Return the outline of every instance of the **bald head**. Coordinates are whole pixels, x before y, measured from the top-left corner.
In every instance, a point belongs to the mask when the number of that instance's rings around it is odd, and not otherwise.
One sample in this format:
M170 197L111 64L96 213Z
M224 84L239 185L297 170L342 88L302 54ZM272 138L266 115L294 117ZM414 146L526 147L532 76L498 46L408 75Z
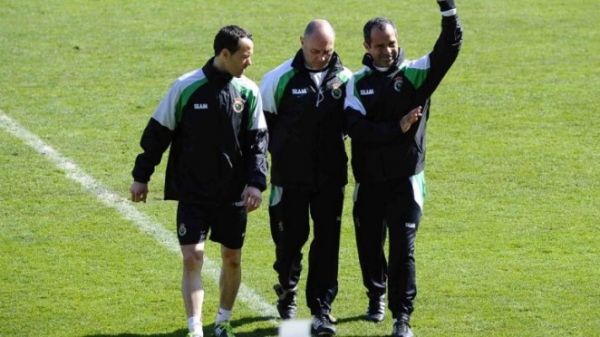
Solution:
M328 21L321 19L316 19L309 22L302 37L300 38L305 61L307 68L314 70L324 69L328 64L334 51L335 32L332 26Z
M310 22L306 27L304 34L305 38L316 34L324 36L329 36L335 39L335 33L333 28L331 24L327 20L321 19L315 19Z

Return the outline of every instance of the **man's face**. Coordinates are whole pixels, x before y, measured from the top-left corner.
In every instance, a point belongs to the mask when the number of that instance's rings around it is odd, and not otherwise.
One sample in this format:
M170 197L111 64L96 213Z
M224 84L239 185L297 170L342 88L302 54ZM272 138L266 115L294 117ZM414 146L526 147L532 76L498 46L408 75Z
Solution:
M240 48L236 52L232 54L228 54L228 57L226 59L225 67L230 74L235 77L241 77L247 68L252 64L251 57L253 53L253 41L248 38L244 38L240 40Z
M398 56L398 45L396 32L392 26L388 24L382 30L377 27L373 27L370 34L371 40L370 45L365 42L364 46L366 50L372 57L376 66L385 68L390 67Z
M310 69L317 70L325 68L329 62L334 51L334 42L335 38L332 34L322 33L313 33L311 36L301 37L301 44L306 64Z

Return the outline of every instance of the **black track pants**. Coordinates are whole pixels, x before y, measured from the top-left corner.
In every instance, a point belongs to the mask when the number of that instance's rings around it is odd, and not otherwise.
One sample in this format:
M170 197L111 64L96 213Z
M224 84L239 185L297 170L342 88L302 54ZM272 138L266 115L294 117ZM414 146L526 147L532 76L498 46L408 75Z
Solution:
M344 193L344 186L328 186L317 191L275 187L272 192L278 189L277 195L269 207L271 233L276 246L276 260L273 267L277 271L279 283L286 289L292 289L297 288L302 268L302 248L307 241L310 233L310 224L309 215L313 222L313 239L309 249L308 270L306 289L306 300L312 314L329 313L338 290L338 267L341 221Z
M416 235L422 213L422 204L424 193L424 180L421 174L418 179L412 177L402 181L391 183L365 183L357 184L355 188L353 214L357 247L364 285L369 293L373 295L381 295L386 293L386 282L388 287L388 306L395 318L403 314L410 315L414 309L413 305L417 292L415 277L415 262L414 255ZM389 251L387 260L384 249L387 234L389 238Z

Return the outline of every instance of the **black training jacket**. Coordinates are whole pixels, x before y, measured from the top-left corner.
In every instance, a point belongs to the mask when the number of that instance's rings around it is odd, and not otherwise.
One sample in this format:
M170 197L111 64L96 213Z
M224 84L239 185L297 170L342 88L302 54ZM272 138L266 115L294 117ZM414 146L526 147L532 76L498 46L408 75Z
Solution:
M243 190L246 185L257 187L262 191L266 188L267 161L266 156L268 136L259 89L256 84L244 76L237 78L215 69L212 57L203 68L187 73L176 80L154 113L143 133L141 140L142 153L137 156L132 174L135 181L145 183L149 181L165 150L171 145L166 171L165 186L165 199L204 203L227 203L240 201Z
M302 50L298 50L295 56L263 76L260 87L270 137L269 148L271 155L271 183L276 186L315 189L327 183L334 183L342 186L347 183L348 159L346 154L344 140L346 135L343 109L346 83L353 73L343 66L337 54L333 53L320 87L317 87L306 68Z
M424 169L425 161L425 140L426 122L429 117L430 97L452 65L457 57L462 41L462 29L454 9L449 16L442 16L441 25L441 33L430 53L415 61L406 60L402 49L399 50L399 56L395 64L385 72L377 71L370 55L366 54L363 59L364 68L355 73L349 82L345 110L352 150L352 167L356 182L372 182L395 181L420 173ZM400 128L400 119L417 106L422 106L423 115L404 135Z

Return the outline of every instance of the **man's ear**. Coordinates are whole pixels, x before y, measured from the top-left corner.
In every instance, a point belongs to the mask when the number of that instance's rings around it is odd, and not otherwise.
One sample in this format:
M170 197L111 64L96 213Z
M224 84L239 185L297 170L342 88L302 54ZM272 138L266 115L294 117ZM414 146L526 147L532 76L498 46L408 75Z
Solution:
M367 42L363 42L363 45L366 51L368 52L370 47L369 46Z
M225 60L229 59L231 55L230 51L226 48L223 48L220 53L219 55L220 57L221 58Z
M303 36L300 36L300 37L301 46L305 46L304 45L305 40Z

